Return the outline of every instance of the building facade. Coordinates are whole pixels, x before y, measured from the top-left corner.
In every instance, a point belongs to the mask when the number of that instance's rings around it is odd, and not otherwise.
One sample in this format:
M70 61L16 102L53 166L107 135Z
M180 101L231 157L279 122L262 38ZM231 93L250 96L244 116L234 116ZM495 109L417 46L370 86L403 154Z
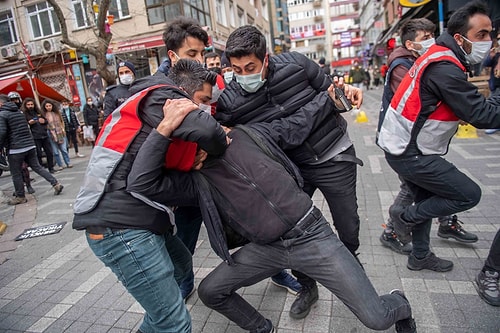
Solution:
M274 45L273 35L286 42L287 35L277 30L271 33L270 14L276 12L276 5L281 1L259 0L201 0L196 2L184 0L137 1L123 0L112 0L107 15L107 28L112 35L106 58L110 70L114 71L117 61L128 60L135 64L138 78L155 73L158 67L167 57L162 38L162 34L166 24L181 15L197 19L201 25L206 27L210 37L210 48L220 52L224 50L226 41L230 33L239 26L247 24L254 25L262 31L266 37L269 45ZM95 58L77 49L73 49L61 43L61 25L52 6L46 0L7 0L0 3L0 79L4 78L16 73L24 72L43 81L69 99L76 105L81 105L87 96L99 97L104 91L103 83L97 71ZM66 27L70 38L83 44L96 40L96 31L93 18L99 7L99 1L92 3L88 0L57 0L58 5L64 14Z

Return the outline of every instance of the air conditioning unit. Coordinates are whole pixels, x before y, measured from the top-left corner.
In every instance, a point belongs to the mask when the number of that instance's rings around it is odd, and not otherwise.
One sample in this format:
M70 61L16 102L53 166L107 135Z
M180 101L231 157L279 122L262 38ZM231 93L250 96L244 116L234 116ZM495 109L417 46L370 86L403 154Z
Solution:
M42 54L43 52L41 45L40 46L39 42L35 41L36 42L30 42L25 44L26 50L30 56L37 56Z
M0 56L5 59L12 58L17 56L17 50L15 46L11 45L9 46L7 46L0 48Z
M61 50L61 44L59 39L55 38L51 38L43 40L42 39L41 43L43 51L45 54L57 52Z

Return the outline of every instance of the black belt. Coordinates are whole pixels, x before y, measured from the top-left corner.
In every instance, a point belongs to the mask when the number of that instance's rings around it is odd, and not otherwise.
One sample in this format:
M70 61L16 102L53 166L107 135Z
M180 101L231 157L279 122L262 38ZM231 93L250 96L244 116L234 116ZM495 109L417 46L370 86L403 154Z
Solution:
M321 212L318 208L314 206L311 212L304 217L291 229L285 233L280 237L283 239L289 239L294 238L303 234L305 230L306 230L323 216Z

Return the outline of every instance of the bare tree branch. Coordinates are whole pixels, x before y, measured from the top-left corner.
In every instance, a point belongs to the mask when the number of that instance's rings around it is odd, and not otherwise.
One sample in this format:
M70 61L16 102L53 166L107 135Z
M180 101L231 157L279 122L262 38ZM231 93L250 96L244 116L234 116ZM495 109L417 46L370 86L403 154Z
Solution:
M94 56L96 59L96 70L108 85L115 83L115 74L108 70L106 62L106 55L112 36L111 32L106 32L106 25L107 13L111 3L111 0L99 0L99 11L95 20L88 21L94 23L95 40L84 43L76 40L69 35L68 29L68 25L63 12L57 0L46 0L52 6L61 26L61 42L79 50ZM92 4L89 6L85 6L87 18L92 17L93 13ZM90 8L92 12L87 12Z

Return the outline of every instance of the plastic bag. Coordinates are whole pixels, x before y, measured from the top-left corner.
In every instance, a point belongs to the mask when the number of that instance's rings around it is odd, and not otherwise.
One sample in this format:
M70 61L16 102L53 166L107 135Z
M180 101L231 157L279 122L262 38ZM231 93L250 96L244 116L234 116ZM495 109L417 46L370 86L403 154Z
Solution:
M87 126L83 126L83 135L84 139L91 141L95 141L95 138L93 130L93 126L91 125Z

